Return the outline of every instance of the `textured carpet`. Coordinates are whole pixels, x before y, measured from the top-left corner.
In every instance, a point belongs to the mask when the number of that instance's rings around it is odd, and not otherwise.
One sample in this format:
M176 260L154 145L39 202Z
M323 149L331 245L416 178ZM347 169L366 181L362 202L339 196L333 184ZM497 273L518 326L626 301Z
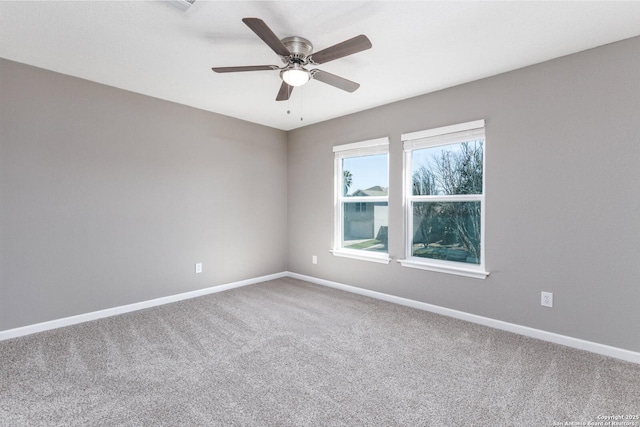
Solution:
M0 426L156 426L160 425L281 426L530 426L573 425L611 415L640 415L640 366L429 313L287 278L2 342L0 342Z

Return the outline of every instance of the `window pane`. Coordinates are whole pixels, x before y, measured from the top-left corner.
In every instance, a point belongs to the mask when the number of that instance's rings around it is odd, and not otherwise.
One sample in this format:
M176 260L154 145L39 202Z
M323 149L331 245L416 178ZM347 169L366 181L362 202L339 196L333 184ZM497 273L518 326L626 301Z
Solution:
M483 140L465 142L414 150L412 154L412 165L413 195L447 195L470 194L482 194L483 166Z
M382 252L388 252L387 244L388 230L388 202L367 202L363 203L347 202L343 202L343 248Z
M416 202L412 203L413 213L413 221L412 256L476 264L480 264L480 241L481 207L479 201L469 202Z
M388 171L387 154L374 155L345 158L342 163L343 173L343 195L348 197L357 196L388 196Z

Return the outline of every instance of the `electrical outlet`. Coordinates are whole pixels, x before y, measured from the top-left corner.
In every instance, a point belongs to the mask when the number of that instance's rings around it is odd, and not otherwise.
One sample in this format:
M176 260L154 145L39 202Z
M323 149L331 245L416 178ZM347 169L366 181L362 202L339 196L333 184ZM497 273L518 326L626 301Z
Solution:
M196 263L195 266L195 273L197 274L202 273L202 263Z
M317 264L317 257L318 256L314 255L312 257L312 262L313 264Z
M553 293L549 292L543 292L545 291L541 292L541 305L547 307L553 307Z

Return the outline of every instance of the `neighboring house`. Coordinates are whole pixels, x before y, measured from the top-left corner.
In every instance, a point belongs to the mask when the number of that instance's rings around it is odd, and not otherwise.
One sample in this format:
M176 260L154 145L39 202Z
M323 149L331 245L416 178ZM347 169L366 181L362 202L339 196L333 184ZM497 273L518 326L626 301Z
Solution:
M350 196L356 197L367 196L371 197L380 196L388 196L388 187L374 186L364 190L357 190Z
M388 222L388 204L385 202L357 202L353 203L345 203L345 209L344 240L372 239L379 238L381 231L386 237L386 229ZM353 192L350 196L355 197L367 197L384 196L388 195L388 187L375 186L367 189L360 189Z

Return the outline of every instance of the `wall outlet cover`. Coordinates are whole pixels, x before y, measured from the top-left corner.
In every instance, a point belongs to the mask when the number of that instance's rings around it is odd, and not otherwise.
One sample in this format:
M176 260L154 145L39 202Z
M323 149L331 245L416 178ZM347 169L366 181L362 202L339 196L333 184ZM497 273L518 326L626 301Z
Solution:
M553 307L553 293L549 292L546 292L542 291L541 294L541 305L547 307Z

